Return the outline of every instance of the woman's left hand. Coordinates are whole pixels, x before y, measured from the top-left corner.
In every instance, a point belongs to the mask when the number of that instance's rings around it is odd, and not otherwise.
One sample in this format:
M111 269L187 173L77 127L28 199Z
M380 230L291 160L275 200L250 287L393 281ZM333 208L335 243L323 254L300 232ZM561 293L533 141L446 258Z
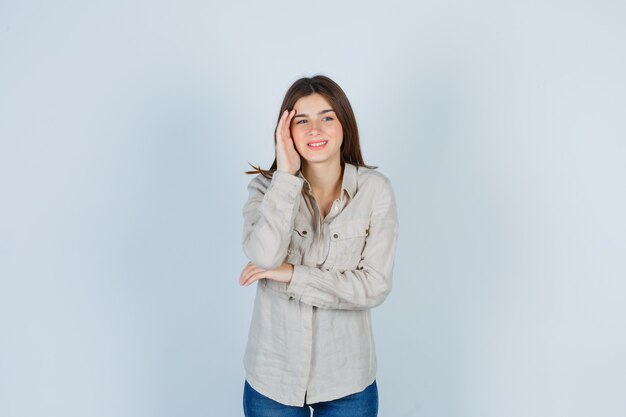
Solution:
M270 279L280 282L288 283L291 281L293 270L293 265L288 263L283 263L277 269L267 270L261 269L251 262L249 262L244 268L240 276L239 283L243 286L247 286L258 280L263 278Z

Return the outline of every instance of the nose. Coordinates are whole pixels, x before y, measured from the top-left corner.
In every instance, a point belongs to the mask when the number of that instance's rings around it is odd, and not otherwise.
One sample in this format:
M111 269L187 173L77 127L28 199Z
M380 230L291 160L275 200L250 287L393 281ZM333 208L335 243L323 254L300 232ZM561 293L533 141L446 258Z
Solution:
M312 121L310 124L310 126L309 135L314 136L318 136L320 133L320 126L319 121Z

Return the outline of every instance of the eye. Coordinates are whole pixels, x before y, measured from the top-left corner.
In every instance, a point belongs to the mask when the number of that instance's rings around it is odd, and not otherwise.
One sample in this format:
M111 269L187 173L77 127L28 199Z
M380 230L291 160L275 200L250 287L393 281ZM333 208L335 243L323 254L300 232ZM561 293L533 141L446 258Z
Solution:
M297 120L296 124L301 124L301 122L306 122L306 119L302 119L298 121Z
M332 117L328 116L329 117L325 117L324 119L328 119L330 122L330 120L334 120Z

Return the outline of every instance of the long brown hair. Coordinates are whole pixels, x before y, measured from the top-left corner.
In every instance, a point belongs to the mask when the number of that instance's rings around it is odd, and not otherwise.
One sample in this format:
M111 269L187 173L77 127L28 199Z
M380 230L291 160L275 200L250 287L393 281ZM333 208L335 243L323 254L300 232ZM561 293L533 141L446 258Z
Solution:
M360 146L358 129L355 116L347 96L338 84L325 75L316 75L311 78L303 77L293 83L286 93L278 115L276 126L274 132L274 142L276 146L276 132L280 118L285 110L292 110L298 100L303 97L316 93L322 95L332 106L343 129L343 139L340 151L340 159L342 165L346 162L356 165L374 169L379 167L366 165L363 160ZM262 169L249 163L256 170L244 172L248 174L261 174L270 179L277 167L276 156L269 170Z

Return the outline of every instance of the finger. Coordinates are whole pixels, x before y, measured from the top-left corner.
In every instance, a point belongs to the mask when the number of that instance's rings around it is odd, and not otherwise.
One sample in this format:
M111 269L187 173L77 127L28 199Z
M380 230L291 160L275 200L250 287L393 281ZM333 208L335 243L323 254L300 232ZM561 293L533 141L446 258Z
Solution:
M240 282L242 277L245 275L246 271L250 269L251 265L253 265L253 264L250 260L244 267L242 270L240 274Z
M260 268L256 267L245 272L240 279L240 284L242 285L246 285L246 283L250 278L256 274L261 274L266 271Z
M244 286L247 286L253 283L253 282L266 277L267 270L262 269L257 267L258 268L252 269L244 282Z
M290 131L291 121L295 115L297 110L293 109L288 114L283 130L283 139L288 140L292 139L291 138Z
M286 109L281 116L278 123L277 130L276 135L277 133L277 140L280 139L282 139L283 129L284 123L286 118L288 114L288 112Z
M241 272L239 279L240 286L241 284L242 286L245 281L250 275L250 271L251 269L249 265Z
M256 266L252 261L249 261L244 268L244 270L252 268Z
M262 278L265 271L254 272L250 277L247 278L243 285L245 286L249 286L250 285L256 281Z
M242 274L247 270L254 266L254 265L250 260L244 267L242 271Z
M251 262L248 262L240 274L239 281L240 285L243 281L244 277L245 277L250 274L249 273L250 270L256 266Z

